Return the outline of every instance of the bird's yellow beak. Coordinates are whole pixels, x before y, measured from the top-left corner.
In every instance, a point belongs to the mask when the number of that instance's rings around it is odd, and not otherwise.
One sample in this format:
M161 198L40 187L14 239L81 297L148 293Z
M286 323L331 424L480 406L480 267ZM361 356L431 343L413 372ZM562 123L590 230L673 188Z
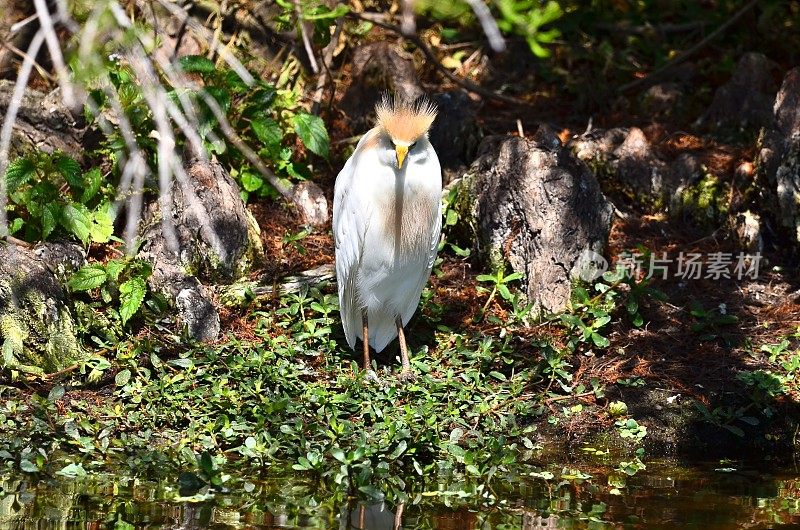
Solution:
M395 145L395 148L397 160L397 165L398 169L401 169L408 152L408 146L399 145Z

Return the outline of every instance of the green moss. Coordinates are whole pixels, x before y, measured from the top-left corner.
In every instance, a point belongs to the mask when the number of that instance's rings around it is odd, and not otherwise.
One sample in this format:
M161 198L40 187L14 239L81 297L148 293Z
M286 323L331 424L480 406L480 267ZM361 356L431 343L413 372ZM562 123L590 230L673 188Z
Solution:
M11 282L30 281L26 279L15 279L0 286L0 299L11 300L14 292L24 293L18 304L8 303L0 309L0 336L2 340L2 361L0 365L4 368L37 375L61 370L88 356L79 345L76 337L74 322L68 308L58 300L48 297L37 288L14 289Z
M728 186L712 174L707 173L700 181L679 191L674 200L673 213L690 219L699 226L716 226L727 213L728 207L727 201L728 193Z

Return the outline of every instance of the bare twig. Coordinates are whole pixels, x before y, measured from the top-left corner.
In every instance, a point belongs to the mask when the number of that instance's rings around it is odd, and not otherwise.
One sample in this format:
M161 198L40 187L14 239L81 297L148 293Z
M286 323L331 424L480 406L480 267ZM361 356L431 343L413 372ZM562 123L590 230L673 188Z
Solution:
M337 20L337 23L330 41L323 51L322 66L322 70L318 78L315 92L313 97L312 114L318 113L324 90L328 78L331 74L330 67L334 52L337 47L344 23L345 19L342 17Z
M12 34L17 32L25 26L30 23L34 21L38 18L38 14L35 13L16 23L10 26L9 32Z
M65 64L58 36L54 27L54 20L49 11L46 0L33 0L35 5L40 24L40 29L44 34L51 60L57 75L62 92L64 101L67 106L71 108L75 105L76 101L74 90L68 71ZM56 18L60 22L60 13Z
M381 21L374 16L365 15L350 12L348 16L362 20L367 20L378 26L403 36L410 41L418 48L422 51L428 61L444 76L459 86L470 92L489 98L521 106L530 106L529 102L501 94L482 87L466 79L462 79L443 66L431 50L418 35L414 34L410 35L404 35L402 31L398 26Z
M17 75L17 81L3 121L3 125L0 131L0 238L8 235L8 229L6 212L7 196L6 180L4 176L9 161L8 159L14 123L20 108L27 83L33 68L34 60L45 40L44 32L40 29L35 35L30 44L27 51L28 55L23 61Z
M9 41L0 42L0 46L4 47L10 51L15 55L24 60L28 55L25 51L21 50L15 46ZM34 60L33 66L36 68L37 72L42 78L47 79L51 81L55 81L56 79L51 73L47 71L44 67Z
M416 34L416 23L414 15L414 0L401 0L401 23L400 28L403 35L408 36Z
M486 4L481 0L466 0L481 24L483 30L487 37L489 44L493 51L498 52L504 51L506 47L505 42L495 20L492 16L490 11Z
M692 47L678 55L661 67L644 77L621 86L617 91L621 93L640 88L653 84L657 78L665 72L675 67L706 46L713 40L742 18L745 14L758 4L759 0L751 0L738 11L728 20Z
M307 30L305 21L303 19L302 12L299 0L294 0L295 11L297 16L297 22L306 53L308 57L310 66L314 74L319 73L319 69Z

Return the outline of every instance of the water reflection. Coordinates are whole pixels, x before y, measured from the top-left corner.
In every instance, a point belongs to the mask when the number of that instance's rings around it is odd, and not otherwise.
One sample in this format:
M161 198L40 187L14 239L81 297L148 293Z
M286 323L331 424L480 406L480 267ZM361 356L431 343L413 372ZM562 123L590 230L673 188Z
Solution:
M691 468L680 467L671 462L650 462L647 469L628 479L623 488L612 470L586 466L581 479L567 478L560 467L552 467L553 479L518 478L493 486L497 496L465 496L463 488L432 490L413 495L406 504L356 503L329 493L317 492L313 484L296 478L258 482L239 482L232 492L182 498L174 482L151 483L131 478L97 476L86 479L44 479L36 481L24 476L0 478L0 529L8 529L188 529L247 529L336 528L343 530L391 530L421 528L437 530L583 528L686 528L690 529L777 528L800 525L800 471L783 469L759 470L742 467L722 469L713 465L698 465Z

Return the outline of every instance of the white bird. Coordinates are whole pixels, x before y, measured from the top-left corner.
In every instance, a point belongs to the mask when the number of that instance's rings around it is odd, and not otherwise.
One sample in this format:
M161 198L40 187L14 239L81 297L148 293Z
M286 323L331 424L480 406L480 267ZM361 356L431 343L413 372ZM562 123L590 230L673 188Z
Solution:
M370 369L369 345L380 353L393 338L399 337L403 376L410 376L410 364L403 329L415 312L435 259L441 230L441 170L438 158L426 135L437 114L436 107L427 100L412 102L402 99L385 97L376 107L377 125L364 135L336 179L333 212L333 229L336 251L336 269L342 322L348 344L354 349L357 337L363 340L364 369Z

